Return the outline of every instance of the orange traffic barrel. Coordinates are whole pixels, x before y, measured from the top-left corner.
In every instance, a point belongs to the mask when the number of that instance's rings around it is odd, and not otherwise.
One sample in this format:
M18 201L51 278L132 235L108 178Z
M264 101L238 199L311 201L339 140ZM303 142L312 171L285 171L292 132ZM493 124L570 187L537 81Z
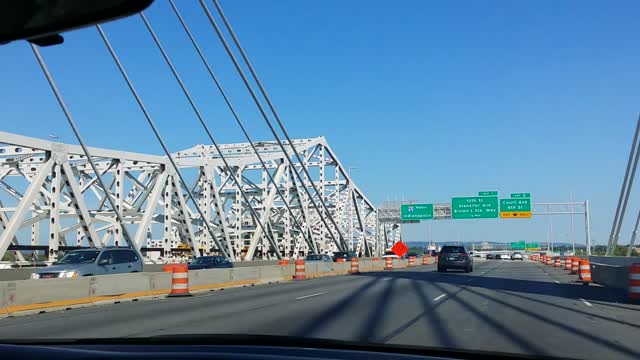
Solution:
M546 261L546 265L551 266L552 264L552 260L551 256L547 256L545 257Z
M289 261L287 260L279 260L278 263L280 266L287 266L289 263Z
M570 257L566 257L565 260L564 265L564 269L567 270L571 270L572 264L572 258Z
M554 263L554 267L561 267L561 259L558 255L554 260L555 260Z
M337 257L336 262L345 262L347 261L343 258L338 258Z
M414 256L409 256L408 259L408 267L414 267L415 265L415 261L416 257Z
M572 258L571 274L578 274L579 272L579 264L580 258Z
M422 259L422 265L428 265L428 258L427 256L423 256Z
M385 260L385 270L392 270L393 268L393 264L392 259L391 257L387 257Z
M172 272L172 280L170 294L169 292L168 297L181 297L192 296L189 292L188 277L188 264L171 264L163 266L163 272Z
M372 259L373 261L377 261L381 259L378 257L373 257Z
M591 282L592 280L591 275L590 264L589 260L580 260L579 263L579 279L584 283L582 284L587 284Z
M630 265L628 277L628 290L629 298L634 299L640 299L640 263L634 263Z
M358 274L359 272L359 266L358 259L355 257L354 256L351 260L351 274Z
M294 280L304 280L306 279L305 272L305 261L303 260L295 260L295 271Z

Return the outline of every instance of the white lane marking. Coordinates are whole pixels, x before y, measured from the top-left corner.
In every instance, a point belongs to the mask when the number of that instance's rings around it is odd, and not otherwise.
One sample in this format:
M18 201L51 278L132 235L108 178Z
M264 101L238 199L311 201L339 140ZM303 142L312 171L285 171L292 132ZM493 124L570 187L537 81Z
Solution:
M319 292L321 293L317 293L303 296L295 298L297 299L295 300L297 300L313 297L325 294L328 292Z
M441 295L433 299L433 301L437 301L446 296L446 294L441 294Z
M584 299L580 298L581 301L586 305L591 307L593 305Z
M554 280L555 283L560 284L560 282L556 280Z

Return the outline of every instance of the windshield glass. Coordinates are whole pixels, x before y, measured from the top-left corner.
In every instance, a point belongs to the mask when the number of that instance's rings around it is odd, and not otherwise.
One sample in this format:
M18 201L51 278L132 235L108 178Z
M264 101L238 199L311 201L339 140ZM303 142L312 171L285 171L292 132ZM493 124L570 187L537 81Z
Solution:
M442 248L441 253L463 253L465 252L464 248L460 247L459 247L446 246Z
M0 339L139 338L173 336L189 341L215 335L267 335L296 340L336 340L368 346L388 345L428 356L430 347L477 353L507 352L532 358L640 359L640 89L640 49L637 38L640 1L581 1L291 0L47 1L5 0L0 2L0 177ZM75 26L4 43L6 29L86 12L61 10L103 3L151 3L145 10L104 23ZM2 4L22 5L20 12Z
M99 251L73 251L68 253L55 263L58 264L74 264L93 263L97 258Z

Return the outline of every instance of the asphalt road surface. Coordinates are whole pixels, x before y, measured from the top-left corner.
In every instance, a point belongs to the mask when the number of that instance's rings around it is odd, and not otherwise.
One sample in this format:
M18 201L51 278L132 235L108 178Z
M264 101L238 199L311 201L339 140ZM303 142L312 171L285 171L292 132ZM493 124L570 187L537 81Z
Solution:
M358 341L458 348L595 359L640 359L640 306L624 303L624 295L600 286L582 286L565 271L531 262L493 261L476 261L474 272L467 274L460 272L438 273L430 266L251 287L218 290L188 298L132 302L10 318L0 319L0 339L26 338L133 337L173 334L259 334L303 336Z

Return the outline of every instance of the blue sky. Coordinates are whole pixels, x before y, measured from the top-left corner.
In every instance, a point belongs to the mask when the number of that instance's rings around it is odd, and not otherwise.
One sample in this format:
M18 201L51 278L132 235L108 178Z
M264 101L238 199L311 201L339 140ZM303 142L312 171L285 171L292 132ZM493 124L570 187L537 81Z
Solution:
M325 136L345 166L357 167L352 176L374 203L401 198L427 202L447 202L453 196L473 195L481 190L500 190L502 195L523 191L531 192L534 202L567 201L571 191L575 199L592 201L592 234L596 243L606 242L637 115L640 51L635 37L638 2L616 2L615 6L595 1L478 2L466 1L241 1L222 1L222 5L263 80L292 137ZM87 142L94 146L158 154L162 153L93 27L66 34L65 45L41 50ZM173 151L208 141L138 16L105 25L108 36ZM75 142L27 44L20 42L0 47L2 72L0 130L43 138L55 133L65 142ZM166 2L158 0L146 13L220 142L243 142L243 137L220 99ZM270 139L270 135L196 1L176 1L255 139ZM441 221L432 224L433 240L497 240L545 240L550 225L547 217L529 220ZM569 218L554 217L554 237L561 242L569 238ZM426 223L405 227L406 240L426 240ZM622 237L628 237L639 199L633 194ZM584 221L576 217L576 240L584 240Z

